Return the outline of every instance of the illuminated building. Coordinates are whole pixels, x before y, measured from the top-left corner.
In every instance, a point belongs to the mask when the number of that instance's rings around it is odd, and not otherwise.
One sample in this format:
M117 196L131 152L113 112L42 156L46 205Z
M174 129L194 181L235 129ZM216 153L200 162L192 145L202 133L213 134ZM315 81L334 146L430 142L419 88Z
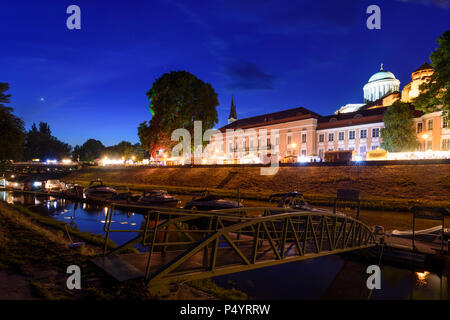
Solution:
M277 154L278 160L290 158L309 161L323 157L326 151L355 150L355 155L364 159L368 151L378 149L381 144L381 130L384 126L383 117L385 110L398 100L409 103L419 95L419 86L429 79L434 69L426 63L412 73L412 81L399 93L400 81L395 78L394 74L383 69L371 76L363 89L364 95L364 103L354 104L348 104L337 111L333 115L323 116L303 107L295 108L242 119L238 119L235 104L232 99L230 114L227 125L219 129L223 136L214 136L210 144L208 158L208 163L257 163L264 162L264 153ZM422 144L420 151L431 150L435 152L450 150L450 130L447 123L440 112L426 114L411 107L419 140ZM278 131L277 135L270 133Z

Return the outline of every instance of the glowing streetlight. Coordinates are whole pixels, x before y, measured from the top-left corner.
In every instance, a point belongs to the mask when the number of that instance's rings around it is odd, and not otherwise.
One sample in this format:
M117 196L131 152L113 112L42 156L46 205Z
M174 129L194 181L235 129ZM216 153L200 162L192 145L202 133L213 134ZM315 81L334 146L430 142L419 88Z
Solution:
M423 141L424 147L424 157L423 157L425 160L426 156L426 142L428 138L428 134L424 133L425 134L422 134L421 138L422 138L424 142Z

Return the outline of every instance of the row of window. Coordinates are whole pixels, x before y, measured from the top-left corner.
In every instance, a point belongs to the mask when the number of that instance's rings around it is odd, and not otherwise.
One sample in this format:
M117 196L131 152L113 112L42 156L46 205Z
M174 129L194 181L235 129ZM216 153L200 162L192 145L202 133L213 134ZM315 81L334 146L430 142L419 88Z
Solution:
M442 146L441 151L450 151L450 139L442 139ZM426 150L432 150L432 140L427 141L425 146ZM229 152L237 151L233 147L233 143L229 143ZM361 154L366 152L366 146L361 146L359 151ZM266 142L269 149L271 146L269 137ZM319 156L323 155L324 150L319 148ZM349 136L353 133L353 138L349 137L348 139L354 139L354 135L355 131L350 131ZM242 144L243 149L246 149L246 143L244 140ZM302 155L306 156L306 150L301 150ZM372 145L372 150L376 149L379 145ZM250 141L250 148L253 148L253 141ZM339 138L341 141L341 133L343 134L344 132L339 132ZM351 146L347 150L355 150ZM292 141L289 141L291 137L288 137L288 144ZM344 150L344 148L339 147L338 150ZM333 151L333 148L329 148L328 151ZM221 143L221 151L223 151L223 146ZM276 143L279 143L278 137ZM380 130L376 128L372 130ZM378 138L378 135L374 136ZM262 141L259 139L259 143ZM333 141L332 139L328 141ZM319 140L320 142L320 135ZM374 133L374 131L371 132Z
M431 131L432 131L434 126L434 122L433 119L429 119L426 123L427 127L426 130ZM417 125L417 133L421 133L424 129L424 123L420 122L418 122ZM448 126L448 122L449 122L447 118L443 118L442 124L442 128L447 128Z
M372 128L372 138L376 138L380 137L380 128ZM360 138L363 139L367 138L368 133L368 129L361 129L360 132ZM352 130L348 132L348 139L350 140L354 140L356 135L356 130ZM344 141L345 139L345 132L339 132L338 135L338 140L340 141ZM333 142L335 137L334 138L334 133L328 133L328 140L329 142ZM324 142L325 136L324 134L320 134L319 137L319 142Z

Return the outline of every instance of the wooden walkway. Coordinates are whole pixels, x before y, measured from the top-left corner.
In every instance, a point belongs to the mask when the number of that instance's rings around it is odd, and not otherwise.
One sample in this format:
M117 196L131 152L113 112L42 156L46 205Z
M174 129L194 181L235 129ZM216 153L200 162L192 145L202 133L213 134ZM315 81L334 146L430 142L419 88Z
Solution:
M148 261L149 253L138 253L136 254L127 254L113 255L97 257L91 260L96 265L119 282L145 277L146 269ZM211 249L208 249L208 253L203 250L197 253L179 268L176 271L177 275L181 276L185 274L205 271L205 265L211 254ZM183 255L186 250L178 250L176 251L169 251L164 253L158 252L154 252L151 257L150 273L153 274L172 261ZM219 269L225 267L237 266L242 264L242 260L234 251L231 247L226 247L218 250L216 263ZM258 255L258 260L260 261L277 259L269 244L260 248ZM239 248L247 257L252 254L253 246L240 246ZM285 248L291 250L286 255L294 254L292 246Z

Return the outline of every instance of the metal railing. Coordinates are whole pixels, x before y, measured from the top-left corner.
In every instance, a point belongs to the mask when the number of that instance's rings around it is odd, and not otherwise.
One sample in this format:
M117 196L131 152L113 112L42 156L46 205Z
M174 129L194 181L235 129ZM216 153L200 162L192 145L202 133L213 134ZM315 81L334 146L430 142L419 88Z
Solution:
M221 210L206 212L176 209L153 208L145 207L143 227L133 230L111 230L111 221L114 208L120 205L110 207L105 224L105 230L108 240L110 232L136 232L137 236L121 246L107 253L105 244L105 254L110 255L138 243L148 248L148 258L145 269L145 279L151 283L199 279L248 270L295 261L371 247L376 245L375 237L370 228L359 220L343 215L298 211L287 208L245 208Z

